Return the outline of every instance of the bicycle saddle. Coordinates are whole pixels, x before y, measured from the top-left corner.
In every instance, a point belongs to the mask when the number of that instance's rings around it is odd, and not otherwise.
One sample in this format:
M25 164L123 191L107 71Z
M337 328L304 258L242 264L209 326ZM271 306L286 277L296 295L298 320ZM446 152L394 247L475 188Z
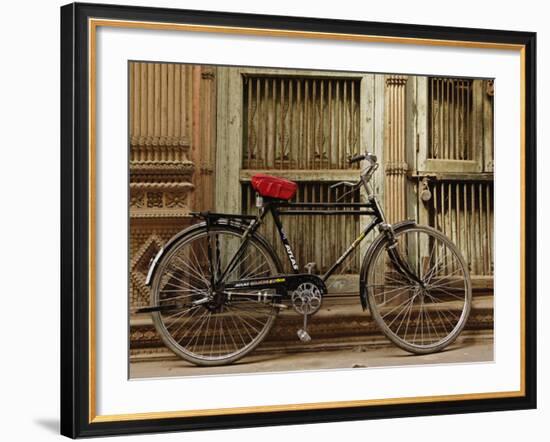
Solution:
M252 176L251 181L252 186L262 197L266 197L285 200L288 200L294 197L297 189L297 185L295 182L278 177L262 174L256 174Z

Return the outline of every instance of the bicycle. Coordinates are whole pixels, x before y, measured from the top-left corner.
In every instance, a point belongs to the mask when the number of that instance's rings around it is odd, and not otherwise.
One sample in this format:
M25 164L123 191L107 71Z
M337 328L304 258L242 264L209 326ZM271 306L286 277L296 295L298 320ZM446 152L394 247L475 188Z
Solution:
M307 321L321 307L327 281L376 226L380 232L367 249L360 270L359 296L363 310L370 310L371 315L385 336L397 346L411 353L424 354L440 351L455 340L465 326L471 307L472 291L468 268L458 248L437 229L408 220L389 225L370 181L378 166L377 157L369 152L349 158L349 164L364 163L358 182L341 182L330 187L344 186L354 191L364 187L368 201L356 203L290 202L296 191L296 184L287 180L259 174L252 177L252 185L256 192L257 215L229 214L208 212L192 213L201 221L177 234L157 253L150 266L146 282L151 289L151 305L138 311L152 314L155 327L166 346L183 359L195 364L204 366L228 364L240 359L256 348L269 332L279 311L291 307L303 317L303 327L296 333L304 343L311 339L307 331ZM358 215L371 217L370 223L324 274L301 273L280 218L284 214L305 215ZM258 231L268 213L272 215L293 273L283 273L281 262L273 247Z

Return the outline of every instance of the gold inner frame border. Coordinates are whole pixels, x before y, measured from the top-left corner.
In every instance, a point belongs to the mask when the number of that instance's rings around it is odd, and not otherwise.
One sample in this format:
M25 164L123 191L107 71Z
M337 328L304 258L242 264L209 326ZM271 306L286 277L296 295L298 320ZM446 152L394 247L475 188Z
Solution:
M296 411L388 405L451 401L474 400L521 397L525 395L525 312L525 135L525 98L525 45L517 44L383 36L255 28L134 21L89 18L88 23L88 41L89 144L89 230L88 234L89 248L89 365L89 423L109 422L189 417ZM96 333L95 329L96 287L95 283L96 267L96 240L95 236L96 204L96 123L96 32L98 27L107 27L179 31L264 36L320 39L428 46L456 47L518 51L520 55L520 207L521 215L520 244L520 390L514 391L461 394L327 402L255 406L228 408L188 410L122 414L96 415Z

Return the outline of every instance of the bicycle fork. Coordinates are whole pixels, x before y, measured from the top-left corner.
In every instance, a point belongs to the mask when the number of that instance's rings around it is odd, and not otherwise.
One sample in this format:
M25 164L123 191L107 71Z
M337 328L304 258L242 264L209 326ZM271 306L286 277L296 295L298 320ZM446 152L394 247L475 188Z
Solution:
M399 245L392 226L388 224L381 225L381 229L386 235L389 240L389 244L386 248L388 251L389 256L392 263L397 272L410 281L415 282L424 288L425 284L411 268L408 262L403 257L399 249Z

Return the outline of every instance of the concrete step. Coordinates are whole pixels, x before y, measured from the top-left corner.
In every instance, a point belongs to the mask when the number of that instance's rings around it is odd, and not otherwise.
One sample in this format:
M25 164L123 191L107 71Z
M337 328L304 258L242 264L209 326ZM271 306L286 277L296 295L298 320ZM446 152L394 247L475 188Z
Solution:
M317 349L349 348L364 344L371 348L393 345L380 331L368 310L363 312L358 296L326 296L321 309L314 315L308 319L308 331L313 340L305 344L299 340L296 333L302 326L304 319L291 308L281 311L268 335L255 351L260 352L282 352L311 351ZM131 360L144 360L175 357L163 344L155 330L149 315L136 315L131 321L131 335L130 352ZM487 339L492 336L493 322L493 295L486 293L476 293L473 300L471 313L463 334L471 339ZM446 303L445 308L456 308L456 303Z

